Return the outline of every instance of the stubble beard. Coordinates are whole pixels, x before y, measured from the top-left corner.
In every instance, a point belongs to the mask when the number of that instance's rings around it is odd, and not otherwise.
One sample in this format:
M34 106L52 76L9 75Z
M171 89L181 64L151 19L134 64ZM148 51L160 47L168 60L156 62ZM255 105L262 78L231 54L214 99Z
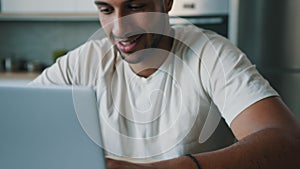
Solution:
M133 57L136 59L132 59L126 58L126 57L115 45L114 47L118 52L123 60L130 64L137 64L145 60L150 57L153 53L152 54L148 52L140 52L136 51L132 53L127 54L130 55L136 54L137 56ZM149 39L151 42L149 46L145 46L143 49L139 49L141 50L148 49L155 49L159 48L159 46L161 42L163 36L166 36L162 34L147 33L149 34L143 34L147 37L146 41L149 37ZM161 0L161 11L159 12L166 14L164 0ZM164 33L165 26L167 25L163 25L162 30ZM164 24L166 23L164 22L163 22ZM145 44L147 45L147 43ZM113 35L112 36L113 38Z
M158 48L161 41L163 35L157 34L149 34L145 36L147 36L147 39L150 39L150 45L148 45L146 44L144 48L139 50L132 53L126 54L128 56L126 57L116 46L115 44L115 48L118 52L123 60L130 64L137 64L145 60L150 57L154 53L152 53L147 50L147 52L143 52L144 49L154 49ZM137 55L132 58L131 60L130 55Z

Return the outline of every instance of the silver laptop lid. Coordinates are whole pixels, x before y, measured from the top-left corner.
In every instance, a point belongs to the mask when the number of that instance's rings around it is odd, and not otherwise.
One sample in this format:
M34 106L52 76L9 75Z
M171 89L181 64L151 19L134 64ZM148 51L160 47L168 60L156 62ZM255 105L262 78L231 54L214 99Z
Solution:
M85 168L94 169L105 169L105 160L101 144L101 133L94 90L88 88L56 87L8 87L0 86L0 168L11 169L56 169L60 168L65 169L81 169Z

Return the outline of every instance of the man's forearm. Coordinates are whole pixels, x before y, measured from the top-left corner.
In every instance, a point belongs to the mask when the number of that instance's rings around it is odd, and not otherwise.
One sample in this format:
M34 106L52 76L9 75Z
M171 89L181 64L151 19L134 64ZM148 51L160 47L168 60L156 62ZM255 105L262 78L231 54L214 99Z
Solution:
M246 137L235 144L229 147L216 151L206 153L196 154L194 155L201 165L203 169L277 169L300 169L300 142L299 133L295 134L291 134L283 131L280 129L271 129L266 129L253 134L250 136ZM187 157L181 157L179 158L166 161L155 164L158 168L170 168L174 169L176 168L180 169L189 168L196 168L196 166L192 160Z

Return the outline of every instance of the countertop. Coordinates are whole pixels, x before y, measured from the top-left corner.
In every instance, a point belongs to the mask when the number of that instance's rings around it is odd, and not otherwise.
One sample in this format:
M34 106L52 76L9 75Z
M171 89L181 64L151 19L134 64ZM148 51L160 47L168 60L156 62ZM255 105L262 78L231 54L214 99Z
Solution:
M35 72L0 72L0 85L25 85L27 84L38 76L41 73Z

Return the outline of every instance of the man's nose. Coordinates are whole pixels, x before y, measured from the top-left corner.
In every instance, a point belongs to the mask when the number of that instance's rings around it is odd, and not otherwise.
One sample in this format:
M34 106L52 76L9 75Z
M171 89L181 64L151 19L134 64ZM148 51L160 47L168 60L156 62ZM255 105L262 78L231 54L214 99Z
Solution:
M112 32L114 36L119 37L123 37L132 32L132 27L135 25L132 22L132 16L124 14L125 13L119 12L118 12L116 17L114 21L113 22L113 27Z

